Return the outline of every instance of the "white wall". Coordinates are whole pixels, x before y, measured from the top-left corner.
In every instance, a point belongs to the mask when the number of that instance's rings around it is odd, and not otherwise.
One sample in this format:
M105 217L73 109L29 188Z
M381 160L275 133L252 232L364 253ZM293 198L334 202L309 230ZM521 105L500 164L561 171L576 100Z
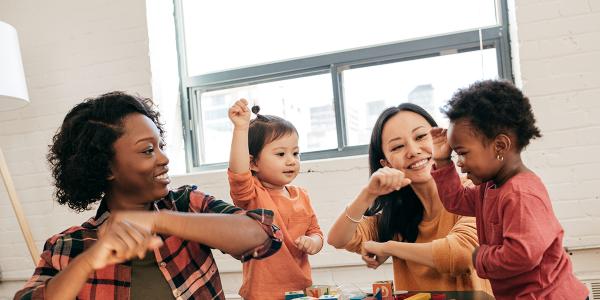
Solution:
M141 0L129 1L92 0L84 1L69 0L46 2L31 0L0 0L0 19L14 26L19 33L31 101L29 106L19 111L0 113L0 145L4 151L39 248L46 238L70 225L82 223L90 214L76 215L57 205L51 199L52 188L44 157L52 134L69 108L84 98L115 89L137 92L146 97L152 93L145 2ZM517 82L530 97L544 137L532 143L525 155L526 163L543 177L553 198L555 210L566 231L565 245L574 246L600 245L600 176L597 171L600 166L600 117L600 30L600 0L520 0L515 4L516 22L512 28L514 66L518 73ZM323 228L326 232L335 217L366 181L368 170L365 156L303 163L301 174L295 183L308 189ZM0 195L0 268L5 281L0 284L0 299L11 297L20 282L5 282L30 277L33 268L5 191L1 189ZM315 282L326 284L393 278L389 266L375 272L361 266L359 257L327 247L319 255L312 257ZM173 184L194 183L207 192L221 198L228 198L225 172L210 172L177 177ZM600 250L579 250L572 252L575 270L581 277L600 272ZM224 285L229 292L236 292L240 279L240 264L220 254L218 260Z
M109 0L80 1L76 0L45 1L23 0L0 0L0 19L14 26L18 32L31 103L23 109L10 112L0 112L0 146L4 152L19 195L39 249L48 237L88 218L92 212L77 215L51 200L52 188L45 157L51 138L69 109L84 98L113 90L136 92L143 96L150 97L152 92L145 5L144 0L113 1ZM34 267L25 245L4 187L0 183L0 266L3 281L23 279L31 276ZM0 298L14 294L14 285L0 284Z
M600 103L600 0L560 0L556 1L516 1L517 23L523 90L530 98L540 127L544 136L541 140L533 142L526 154L527 163L542 176L554 200L554 209L567 233L565 244L575 246L600 244L600 175L597 171L600 167Z

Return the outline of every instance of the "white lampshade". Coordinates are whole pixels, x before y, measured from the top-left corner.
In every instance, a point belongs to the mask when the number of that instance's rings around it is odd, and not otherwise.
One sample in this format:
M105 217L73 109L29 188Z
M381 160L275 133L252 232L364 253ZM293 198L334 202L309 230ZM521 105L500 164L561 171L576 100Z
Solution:
M21 107L29 103L29 99L21 57L18 37L15 28L8 24L0 21L0 111L13 110Z

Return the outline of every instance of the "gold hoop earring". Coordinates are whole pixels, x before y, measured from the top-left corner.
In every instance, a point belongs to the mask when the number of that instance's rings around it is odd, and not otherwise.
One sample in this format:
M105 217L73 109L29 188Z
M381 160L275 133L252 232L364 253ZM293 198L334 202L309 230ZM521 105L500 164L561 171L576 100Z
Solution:
M497 160L502 161L504 160L504 157L502 155L498 154L496 158Z

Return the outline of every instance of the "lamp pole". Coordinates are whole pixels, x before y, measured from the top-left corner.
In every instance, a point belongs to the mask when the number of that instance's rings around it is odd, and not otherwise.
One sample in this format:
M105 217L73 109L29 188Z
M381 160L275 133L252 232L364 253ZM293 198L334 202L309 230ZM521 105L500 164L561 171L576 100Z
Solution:
M15 187L9 172L5 157L0 147L0 171L5 187L7 191L14 211L16 216L24 238L33 261L34 265L36 265L39 258L40 257L39 252L35 244L30 228L23 212L23 210L17 195Z
M29 104L29 99L21 57L18 37L15 28L8 24L0 21L0 111L7 110L14 110ZM0 149L0 174L7 191L18 222L34 264L35 266L39 258L39 253L34 241L20 202L17 196L16 189L10 175L7 162L1 148Z

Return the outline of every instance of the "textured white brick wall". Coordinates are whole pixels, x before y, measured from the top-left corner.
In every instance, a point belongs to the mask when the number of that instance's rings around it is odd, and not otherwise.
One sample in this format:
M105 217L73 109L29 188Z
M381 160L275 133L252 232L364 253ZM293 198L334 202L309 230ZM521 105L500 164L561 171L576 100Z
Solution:
M17 112L0 112L0 144L6 155L37 244L40 248L46 238L70 225L80 223L91 214L76 215L52 202L50 180L44 157L53 132L68 109L85 97L116 89L133 91L145 96L151 96L151 79L145 4L143 0L127 1L94 0L86 1L67 0L49 3L32 0L1 0L0 5L0 19L15 26L19 33L31 101L29 106ZM516 25L512 28L513 34L514 69L518 72L517 81L531 98L538 121L544 137L531 145L525 155L526 162L545 180L554 202L554 208L566 231L566 244L572 246L600 244L600 176L597 171L600 166L600 117L600 0L519 0L514 4ZM295 182L309 190L322 227L327 231L337 215L366 181L368 172L366 157L347 158L303 163L302 173ZM376 279L392 279L390 264L375 272L361 266L359 257L327 247L320 254L311 258L316 283L340 283L354 281L364 284ZM0 186L0 267L4 279L28 278L33 268L5 191ZM188 183L198 184L202 190L221 198L229 198L225 172L217 171L200 174L191 174L175 178L173 185ZM223 255L217 255L223 282L228 292L236 292L241 280L239 263ZM576 273L583 274L600 272L599 251L574 251L573 257ZM10 298L21 282L0 282L0 299Z
M51 196L50 174L45 162L45 157L51 137L70 108L86 97L113 90L124 90L138 93L144 96L151 96L151 79L145 4L144 0L121 1L115 0L98 0L88 1L66 0L48 2L31 0L1 0L0 5L0 19L14 26L18 31L31 103L21 110L0 113L0 145L5 153L17 190L31 227L36 244L41 249L45 240L51 235L88 218L91 213L75 214L53 202ZM9 299L23 283L11 281L30 277L34 266L30 258L3 185L0 184L0 266L3 282L0 282L0 299Z
M525 155L526 162L543 177L553 199L555 212L566 230L565 244L571 246L599 245L600 240L600 174L597 170L600 166L600 116L600 0L559 0L555 1L515 1L522 87L531 100L538 123L545 137L532 143Z

